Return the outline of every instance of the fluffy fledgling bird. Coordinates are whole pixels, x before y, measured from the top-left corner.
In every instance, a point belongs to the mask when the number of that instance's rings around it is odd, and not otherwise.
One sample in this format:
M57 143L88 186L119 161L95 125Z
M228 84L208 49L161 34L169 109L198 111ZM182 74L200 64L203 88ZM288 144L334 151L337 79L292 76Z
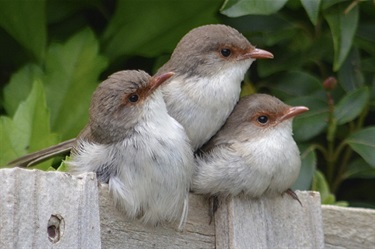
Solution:
M299 150L293 138L292 127L293 117L307 111L307 107L302 106L292 107L285 104L275 97L264 94L254 94L241 99L221 130L202 148L202 154L196 157L197 164L196 171L194 175L192 188L196 193L214 196L236 196L240 194L255 198L265 195L274 196L286 192L298 201L298 198L290 188L298 177L301 163Z
M170 58L158 71L156 75L161 75L170 71L176 72L161 88L163 92L168 112L175 119L185 128L194 150L198 149L205 143L220 129L238 101L240 95L241 83L247 71L254 60L264 58L274 58L270 52L254 47L244 36L235 29L226 25L217 24L197 27L186 34L177 45ZM56 155L69 151L75 141L73 139L55 146L30 154L11 162L11 164L22 166L29 166Z
M245 37L234 28L224 25L206 25L194 29L184 36L177 45L169 61L161 67L156 75L169 71L177 72L162 88L168 111L175 119L183 125L189 137L194 150L198 149L216 133L224 123L240 98L241 84L247 71L254 60L260 58L274 58L270 52L254 47Z
M99 181L108 183L110 192L114 199L117 206L130 218L140 218L145 224L157 224L164 221L173 221L180 219L180 229L182 228L186 219L188 210L188 195L194 167L194 157L188 138L182 126L167 113L166 107L159 86L175 73L166 73L153 77L142 71L121 71L111 75L108 79L101 83L93 94L90 109L90 121L77 138L72 153L72 159L67 162L72 173L96 172Z

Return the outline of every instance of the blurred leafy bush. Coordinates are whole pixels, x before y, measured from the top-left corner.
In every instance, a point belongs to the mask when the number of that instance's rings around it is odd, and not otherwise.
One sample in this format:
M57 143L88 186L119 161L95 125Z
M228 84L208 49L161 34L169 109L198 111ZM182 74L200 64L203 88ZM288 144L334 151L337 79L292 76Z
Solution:
M152 73L167 60L180 38L194 27L211 23L224 23L236 28L246 36L253 44L270 51L276 56L274 60L257 61L251 68L244 82L242 96L257 91L270 93L293 105L305 105L311 108L309 112L297 118L294 123L295 138L300 147L303 163L300 177L294 187L300 189L320 190L323 203L358 206L375 207L375 87L375 10L373 1L347 0L283 0L274 1L254 0L193 0L186 1L168 0L77 1L40 0L36 1L0 1L0 80L1 84L0 151L0 165L4 165L14 158L76 136L87 121L90 96L99 82L115 71L126 69L142 69ZM45 170L52 169L52 161L34 167ZM336 203L336 199L346 201Z

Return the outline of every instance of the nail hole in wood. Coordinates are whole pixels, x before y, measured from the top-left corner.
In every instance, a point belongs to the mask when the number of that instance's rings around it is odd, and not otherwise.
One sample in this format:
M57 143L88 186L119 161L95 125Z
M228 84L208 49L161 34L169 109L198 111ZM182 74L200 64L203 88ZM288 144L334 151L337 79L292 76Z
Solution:
M48 239L53 243L57 243L61 238L63 234L65 226L65 223L63 218L61 215L55 214L56 215L51 215L50 220L49 218L47 229Z

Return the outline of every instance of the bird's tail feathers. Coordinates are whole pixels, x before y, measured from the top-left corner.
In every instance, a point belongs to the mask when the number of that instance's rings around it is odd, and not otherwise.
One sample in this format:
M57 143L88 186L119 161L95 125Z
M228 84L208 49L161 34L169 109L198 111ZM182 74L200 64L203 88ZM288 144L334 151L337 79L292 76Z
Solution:
M8 166L29 167L37 164L47 160L56 156L65 154L69 152L72 148L75 142L75 139L72 139L65 141L47 148L31 153L18 158L8 163Z

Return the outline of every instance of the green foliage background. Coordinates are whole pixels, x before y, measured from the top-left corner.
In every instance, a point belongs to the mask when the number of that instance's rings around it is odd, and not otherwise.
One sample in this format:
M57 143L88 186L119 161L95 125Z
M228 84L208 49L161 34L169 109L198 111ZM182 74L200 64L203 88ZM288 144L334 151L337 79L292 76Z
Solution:
M59 0L0 0L0 80L1 84L0 151L0 166L19 156L76 136L87 121L90 97L99 82L115 71L126 69L143 69L151 74L168 59L179 39L191 29L204 24L223 23L238 29L256 46L272 52L276 58L272 60L260 60L253 64L244 81L242 95L258 92L266 92L274 95L291 105L307 105L311 110L295 119L294 126L295 138L300 148L303 161L301 174L294 188L317 190L321 192L323 203L370 207L375 207L375 12L374 1L346 0L201 0L180 1L176 0L63 1ZM34 167L46 170L53 170L56 163L49 161Z

